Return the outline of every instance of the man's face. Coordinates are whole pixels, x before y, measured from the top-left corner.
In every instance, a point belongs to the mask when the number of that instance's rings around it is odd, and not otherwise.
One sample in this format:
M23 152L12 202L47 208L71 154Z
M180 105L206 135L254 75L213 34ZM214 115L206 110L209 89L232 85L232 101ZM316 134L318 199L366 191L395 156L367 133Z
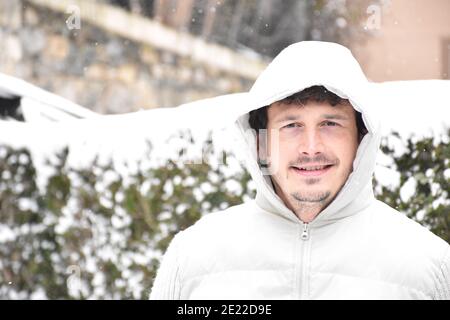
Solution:
M305 222L310 222L332 201L344 184L352 170L352 165L359 142L354 110L350 104L343 104L332 106L327 103L310 102L305 105L285 104L278 102L268 107L268 149L269 161L276 192L285 203L292 210Z

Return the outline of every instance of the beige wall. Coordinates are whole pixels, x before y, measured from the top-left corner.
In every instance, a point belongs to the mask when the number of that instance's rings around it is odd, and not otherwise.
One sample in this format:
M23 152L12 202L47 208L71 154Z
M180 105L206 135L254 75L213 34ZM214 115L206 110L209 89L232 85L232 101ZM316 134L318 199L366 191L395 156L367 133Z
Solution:
M393 0L386 3L391 3L382 7L380 28L371 31L372 35L365 44L353 44L352 49L356 57L360 62L366 74L371 80L378 81L428 79L450 79L449 73L450 45L450 0Z

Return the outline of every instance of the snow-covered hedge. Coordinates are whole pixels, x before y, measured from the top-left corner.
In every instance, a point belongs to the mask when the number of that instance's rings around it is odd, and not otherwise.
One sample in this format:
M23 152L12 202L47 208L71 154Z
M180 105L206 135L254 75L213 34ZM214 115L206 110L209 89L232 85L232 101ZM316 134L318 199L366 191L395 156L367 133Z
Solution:
M169 160L164 166L144 169L143 165L131 175L122 176L109 164L94 162L89 169L75 169L67 164L68 149L53 158L49 167L53 169L44 188L37 183L37 173L29 151L25 149L13 149L9 147L0 147L0 170L2 177L0 183L0 298L45 298L58 299L81 298L99 299L118 298L147 299L159 261L169 242L176 232L191 225L204 214L249 200L255 194L247 172L227 171L226 165L214 165L212 160L200 164ZM210 148L210 141L206 141L205 149Z

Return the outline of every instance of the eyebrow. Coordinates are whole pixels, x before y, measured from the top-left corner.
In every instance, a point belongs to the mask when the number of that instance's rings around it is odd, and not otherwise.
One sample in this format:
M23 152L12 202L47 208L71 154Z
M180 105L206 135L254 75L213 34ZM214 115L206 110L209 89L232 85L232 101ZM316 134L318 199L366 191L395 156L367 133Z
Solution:
M299 117L292 115L286 115L284 116L279 119L275 121L277 123L287 121L295 121L299 119L301 117Z
M349 120L349 118L347 116L339 114L325 114L321 116L326 119L337 120Z
M329 120L349 120L349 118L347 116L339 114L324 114L320 117ZM288 114L275 121L277 123L283 122L286 121L295 121L301 119L301 117L293 115Z

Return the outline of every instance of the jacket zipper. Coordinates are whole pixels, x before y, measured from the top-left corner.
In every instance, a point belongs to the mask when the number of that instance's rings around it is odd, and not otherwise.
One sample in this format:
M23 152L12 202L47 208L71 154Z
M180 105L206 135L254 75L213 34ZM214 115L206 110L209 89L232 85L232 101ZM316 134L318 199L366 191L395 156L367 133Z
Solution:
M311 241L309 241L311 235L310 228L308 223L303 223L303 227L301 235L302 245L302 254L300 272L300 298L303 300L308 299L308 293L309 289L308 287L309 283L308 274L310 259Z
M301 239L305 241L309 239L309 224L307 223L303 223L303 231L301 235Z

